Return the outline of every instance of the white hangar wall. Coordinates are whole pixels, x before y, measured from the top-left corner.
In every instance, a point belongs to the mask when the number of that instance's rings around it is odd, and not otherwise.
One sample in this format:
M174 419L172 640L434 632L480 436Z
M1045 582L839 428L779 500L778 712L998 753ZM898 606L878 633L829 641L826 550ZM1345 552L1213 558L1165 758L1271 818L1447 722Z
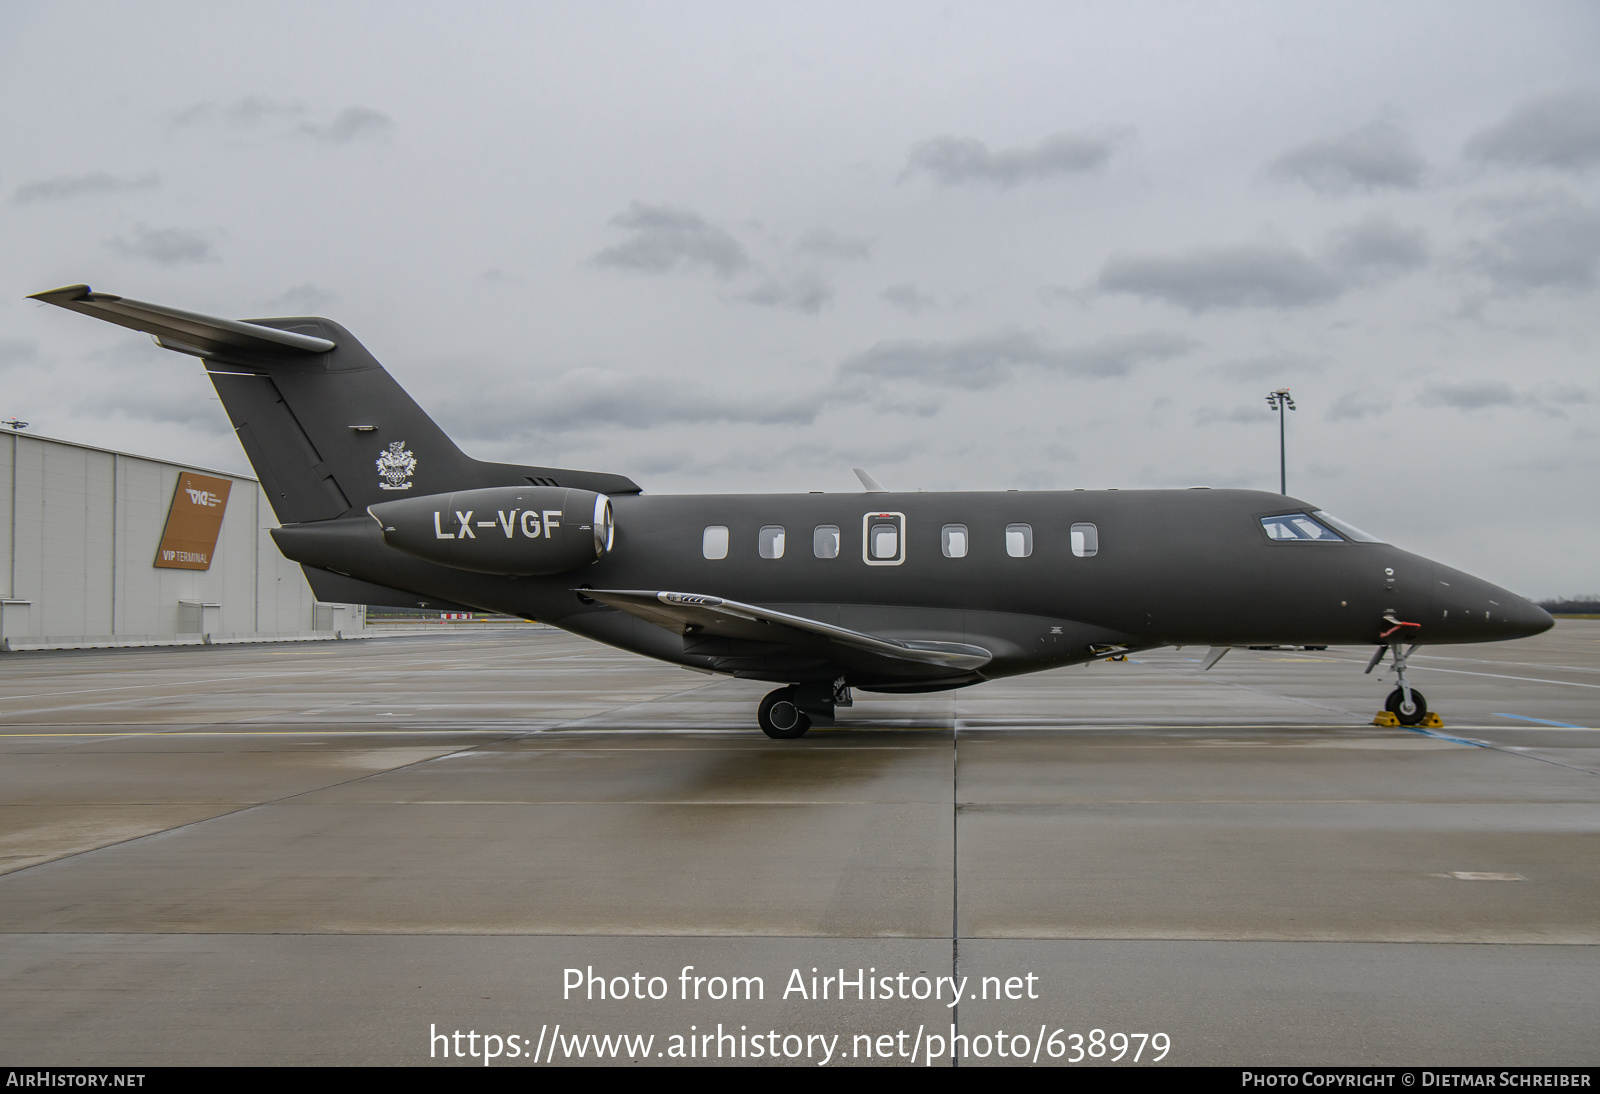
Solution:
M7 525L0 537L0 641L64 641L77 638L151 639L203 632L218 636L267 636L309 633L338 619L354 630L361 612L320 610L299 566L282 557L268 531L278 525L257 480L15 431L0 435L0 517ZM180 474L188 470L232 481L209 570L157 568L154 564Z

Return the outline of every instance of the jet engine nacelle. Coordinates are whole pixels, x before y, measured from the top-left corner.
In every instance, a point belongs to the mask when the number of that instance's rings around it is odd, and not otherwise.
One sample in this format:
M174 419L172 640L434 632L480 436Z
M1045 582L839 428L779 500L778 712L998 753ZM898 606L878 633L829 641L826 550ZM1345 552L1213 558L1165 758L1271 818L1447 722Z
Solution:
M368 513L379 522L386 545L417 557L457 569L505 576L539 576L563 573L595 562L611 549L614 531L610 499L605 495L579 489L528 486L476 489L383 502L368 506Z

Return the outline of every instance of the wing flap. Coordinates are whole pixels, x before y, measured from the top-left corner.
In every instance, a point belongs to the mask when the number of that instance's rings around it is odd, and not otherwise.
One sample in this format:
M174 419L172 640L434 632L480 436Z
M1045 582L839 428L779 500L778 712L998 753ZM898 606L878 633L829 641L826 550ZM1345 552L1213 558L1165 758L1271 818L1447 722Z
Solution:
M871 635L793 615L709 595L660 591L583 589L583 595L676 633L779 643L812 651L823 645L837 645L891 659L959 671L972 671L989 663L993 655L985 648L963 643L935 641L904 641Z
M332 340L247 322L218 318L92 291L88 285L73 285L30 295L34 299L152 335L161 347L201 357L241 350L270 354L325 353L336 347Z

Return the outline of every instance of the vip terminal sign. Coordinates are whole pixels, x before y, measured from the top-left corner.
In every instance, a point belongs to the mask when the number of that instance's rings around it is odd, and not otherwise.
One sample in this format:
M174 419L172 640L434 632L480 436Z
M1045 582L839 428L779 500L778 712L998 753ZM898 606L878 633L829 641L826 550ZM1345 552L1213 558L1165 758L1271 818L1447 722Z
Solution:
M231 480L187 472L180 475L154 565L158 568L209 570L231 487Z

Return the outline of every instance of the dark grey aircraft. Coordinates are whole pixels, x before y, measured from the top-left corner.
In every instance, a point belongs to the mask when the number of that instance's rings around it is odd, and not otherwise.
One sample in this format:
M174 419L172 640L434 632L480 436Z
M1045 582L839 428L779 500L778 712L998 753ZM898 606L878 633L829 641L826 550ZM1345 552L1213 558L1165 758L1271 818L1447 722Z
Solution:
M650 496L624 475L477 461L463 454L347 330L323 318L219 319L121 298L77 285L37 294L36 299L153 335L159 346L201 358L282 526L271 533L285 555L303 566L314 593L325 601L500 612L545 622L593 639L690 668L782 684L759 705L758 724L772 738L794 738L851 701L851 691L929 692L1168 645L1207 646L1206 669L1233 647L1375 645L1369 672L1390 652L1399 681L1386 706L1403 726L1423 723L1427 701L1406 679L1407 657L1417 646L1501 640L1535 634L1553 625L1547 612L1511 592L1390 545L1291 496L1242 490L889 493L863 473L867 494Z

